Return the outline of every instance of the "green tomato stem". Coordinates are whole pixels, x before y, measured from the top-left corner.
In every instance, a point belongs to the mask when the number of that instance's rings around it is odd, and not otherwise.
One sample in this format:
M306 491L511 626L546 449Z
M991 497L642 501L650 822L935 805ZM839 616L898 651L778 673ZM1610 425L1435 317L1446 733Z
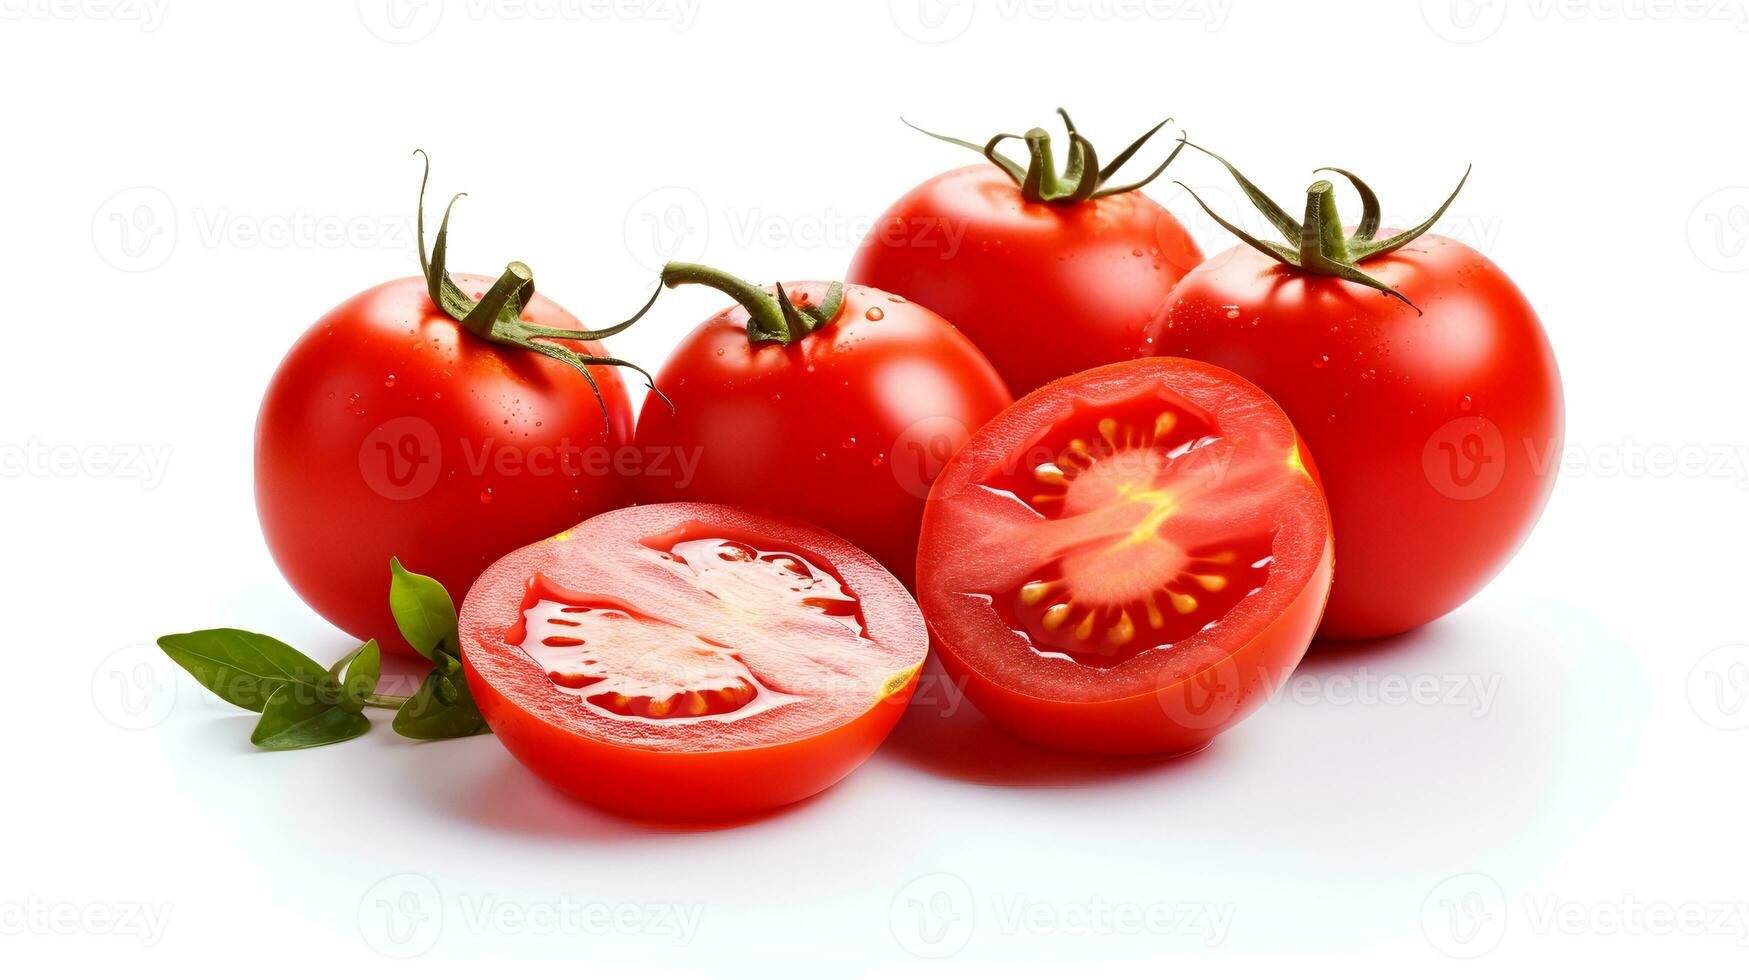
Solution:
M796 308L779 282L772 291L717 269L697 263L671 262L664 267L661 276L662 284L669 289L684 284L705 285L725 294L747 311L749 318L747 328L749 339L754 342L775 342L788 345L832 322L842 307L843 283L834 281L818 306Z

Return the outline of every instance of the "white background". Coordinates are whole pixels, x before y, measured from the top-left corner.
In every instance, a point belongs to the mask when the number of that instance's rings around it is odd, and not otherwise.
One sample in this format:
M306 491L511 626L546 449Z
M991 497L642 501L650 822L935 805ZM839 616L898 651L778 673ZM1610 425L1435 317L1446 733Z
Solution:
M145 0L0 0L1 264L10 288L0 365L0 600L6 612L5 805L0 811L0 957L27 976L87 960L158 974L189 969L277 975L415 957L413 968L461 974L475 956L579 958L598 972L779 975L827 962L833 974L922 975L946 967L1022 976L1084 962L1187 961L1197 975L1277 976L1290 967L1421 976L1601 963L1669 975L1720 975L1749 951L1749 779L1749 629L1744 622L1748 515L1749 140L1738 102L1749 43L1744 0L1439 0L1387 3L900 0L847 4L670 0L280 4ZM409 230L421 145L433 153L435 198L461 188L452 266L490 273L523 258L546 292L597 325L637 307L664 257L699 257L753 279L839 276L867 222L904 189L971 156L904 130L899 115L970 138L1047 123L1062 103L1099 145L1115 148L1165 114L1291 201L1317 165L1345 165L1371 180L1398 224L1429 211L1471 161L1476 174L1439 228L1490 253L1542 312L1566 381L1569 448L1548 514L1514 564L1474 602L1419 633L1352 649L1314 650L1286 695L1196 757L1172 764L1068 760L1011 744L964 707L919 705L881 752L835 791L766 819L706 833L653 830L603 816L550 792L489 738L416 746L379 729L340 748L268 755L248 746L249 718L204 696L148 645L157 634L222 624L271 632L327 660L348 645L284 587L258 536L249 481L252 421L266 378L299 331L348 294L416 269ZM649 365L722 299L700 289L672 294L613 351ZM1163 181L1152 191L1216 250L1230 243ZM1214 165L1187 152L1171 175L1233 200ZM567 903L616 914L610 924L545 921ZM116 460L153 453L161 472Z

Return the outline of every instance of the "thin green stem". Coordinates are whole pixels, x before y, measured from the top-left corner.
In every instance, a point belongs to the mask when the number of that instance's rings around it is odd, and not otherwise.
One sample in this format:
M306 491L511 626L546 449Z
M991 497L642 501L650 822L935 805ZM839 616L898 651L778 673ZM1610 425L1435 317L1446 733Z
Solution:
M724 293L748 312L750 318L763 333L786 344L797 338L790 336L789 325L778 298L759 286L722 271L698 263L672 262L664 266L661 276L664 286L671 288L684 284L705 285Z

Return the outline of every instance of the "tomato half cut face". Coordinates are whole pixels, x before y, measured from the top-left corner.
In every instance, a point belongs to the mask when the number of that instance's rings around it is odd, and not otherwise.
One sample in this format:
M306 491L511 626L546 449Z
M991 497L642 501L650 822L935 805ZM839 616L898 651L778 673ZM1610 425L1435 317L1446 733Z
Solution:
M985 715L1016 734L1051 747L1106 753L1171 753L1197 748L1257 706L1299 661L1310 641L1329 590L1332 565L1331 531L1325 502L1304 450L1285 414L1256 387L1224 369L1185 359L1149 358L1105 366L1061 379L1017 402L978 432L938 479L927 506L919 555L919 597L943 663Z
M660 503L609 512L503 558L483 575L462 606L461 635L470 686L484 716L512 754L558 788L604 808L646 818L678 820L726 819L800 800L836 783L875 750L909 702L928 643L919 608L895 578L853 545L811 526L717 505Z

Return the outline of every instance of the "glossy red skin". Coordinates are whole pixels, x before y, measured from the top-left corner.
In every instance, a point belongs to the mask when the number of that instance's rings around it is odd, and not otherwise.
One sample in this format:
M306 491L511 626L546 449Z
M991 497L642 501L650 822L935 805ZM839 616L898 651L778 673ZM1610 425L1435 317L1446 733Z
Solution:
M1319 474L1283 412L1246 381L1220 367L1174 358L1151 358L1096 368L1057 382L1020 399L983 430L942 475L933 491L922 534L918 596L929 624L933 650L969 700L996 725L1027 741L1058 750L1105 755L1179 755L1195 751L1263 705L1300 662L1314 635L1331 586L1333 557L1331 522L1319 485ZM1092 696L1080 687L1095 669L1046 659L1025 648L989 610L987 601L969 593L959 572L978 550L973 538L998 521L994 516L979 524L950 520L947 502L979 481L980 475L1026 447L1026 440L1063 418L1078 415L1096 419L1102 405L1160 379L1204 406L1238 393L1242 407L1228 414L1234 426L1269 427L1294 451L1300 467L1278 489L1284 521L1267 602L1235 607L1216 625L1169 651L1149 651L1117 669L1134 673ZM1025 686L989 676L975 665L993 656L1021 659Z
M747 314L739 305L722 311L685 336L657 375L657 386L674 401L673 411L652 394L644 402L635 439L644 459L674 458L674 452L699 461L690 482L675 471L640 474L637 490L640 502L695 500L764 509L823 527L862 547L909 586L913 578L917 537L929 484L968 436L1012 401L1000 377L973 344L927 308L866 287L846 285L842 310L832 323L789 345L750 342L746 333ZM792 296L822 297L828 282L785 282Z
M888 572L848 543L821 530L776 517L708 504L643 505L601 515L558 538L543 540L511 554L488 569L461 608L459 629L470 691L495 734L518 760L558 789L603 809L646 820L698 822L736 819L804 799L833 786L866 760L885 739L910 701L927 648L927 631L915 602ZM680 731L699 735L695 743L652 750L606 736L577 711L577 699L559 692L528 656L508 643L531 575L542 574L574 587L599 587L587 563L628 539L661 532L685 520L784 542L827 559L840 580L860 599L868 638L894 651L903 665L863 702L850 703L835 719L799 736L779 738L762 733L764 715L739 720L732 739L713 739L697 727Z
M482 570L506 552L629 500L629 480L613 473L604 456L629 441L632 410L622 382L612 369L590 369L609 410L606 421L583 376L554 359L481 341L431 304L422 278L387 282L356 295L325 315L292 346L268 385L257 422L255 446L255 502L269 549L289 584L323 617L355 638L375 638L385 649L410 653L391 617L387 600L391 555L413 570L434 577L459 599ZM564 329L583 329L576 318L537 293L523 315L532 322ZM485 277L456 276L457 283L476 296L492 283ZM574 348L602 354L597 343Z
M1395 253L1363 263L1362 270L1408 295L1426 314L1364 286L1298 272L1243 244L1212 258L1181 282L1149 331L1157 353L1194 357L1227 367L1259 385L1287 411L1315 456L1326 488L1336 533L1337 575L1320 635L1348 639L1390 635L1425 624L1466 602L1502 568L1530 533L1553 487L1562 442L1563 414L1560 378L1547 336L1525 297L1497 266L1475 250L1449 239L1427 234ZM1467 426L1499 433L1499 442L1452 464Z
M1071 205L1028 204L1013 180L992 164L980 164L944 173L914 188L889 208L876 223L852 262L849 278L895 292L936 311L964 332L990 358L1016 398L1051 380L1094 366L1142 356L1149 318L1184 274L1203 260L1202 253L1176 218L1141 192L1129 192Z

